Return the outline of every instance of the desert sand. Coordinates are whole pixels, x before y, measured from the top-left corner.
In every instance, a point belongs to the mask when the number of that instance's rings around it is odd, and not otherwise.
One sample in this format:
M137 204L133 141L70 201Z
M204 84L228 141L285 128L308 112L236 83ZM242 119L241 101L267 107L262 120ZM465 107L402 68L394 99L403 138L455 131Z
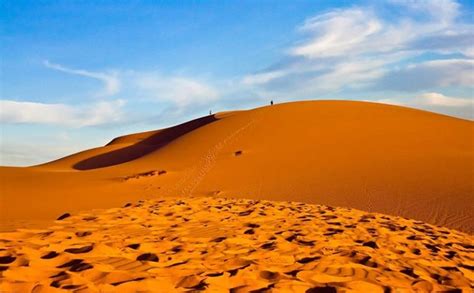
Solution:
M0 292L197 292L203 290L210 292L458 292L471 292L474 281L474 236L431 225L419 221L350 209L300 203L202 197L168 198L127 203L124 207L73 215L63 214L54 226L42 230L22 229L16 232L0 233L0 267L1 273Z
M1 167L0 228L0 292L266 292L472 292L474 285L474 173L474 122L414 109L364 102L334 101L310 101L281 104L243 111L224 112L202 117L173 127L118 137L105 146L85 151L41 165L23 168Z
M218 113L165 129L134 134L116 138L105 146L82 152L42 165L25 168L1 167L0 232L27 227L45 227L61 213L101 208L119 207L125 202L167 196L213 196L302 202L354 208L366 211L406 217L470 233L474 231L473 207L474 183L474 122L408 108L374 103L345 101L309 101L280 104L244 111Z

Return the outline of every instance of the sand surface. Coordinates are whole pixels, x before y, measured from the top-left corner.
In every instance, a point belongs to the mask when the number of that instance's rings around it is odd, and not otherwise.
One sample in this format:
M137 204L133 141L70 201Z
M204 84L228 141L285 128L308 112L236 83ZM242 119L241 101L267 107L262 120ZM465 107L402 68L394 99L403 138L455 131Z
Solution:
M43 165L26 168L0 167L0 232L27 227L44 227L65 210L73 212L90 209L120 207L124 202L167 196L219 196L274 200L285 200L345 207L402 216L456 229L470 233L474 233L474 139L473 122L419 110L373 103L341 101L310 101L274 105L246 111L219 113L165 129L129 135L114 139L108 145L69 156Z
M350 209L291 202L233 199L214 197L166 198L128 203L123 207L61 216L54 226L41 230L23 229L16 232L0 233L0 292L196 292L202 290L209 292L427 292L433 291L454 292L471 292L474 282L474 236L408 219Z

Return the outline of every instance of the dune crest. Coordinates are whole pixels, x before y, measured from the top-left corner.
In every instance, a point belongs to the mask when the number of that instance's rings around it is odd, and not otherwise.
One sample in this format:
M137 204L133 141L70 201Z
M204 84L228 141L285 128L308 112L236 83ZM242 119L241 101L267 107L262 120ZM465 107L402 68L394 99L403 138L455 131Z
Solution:
M288 200L344 207L401 216L472 233L474 229L472 202L474 193L474 171L473 122L419 110L373 103L344 101L308 101L274 105L255 109L207 116L170 128L125 136L114 140L106 146L82 152L42 165L25 168L0 168L2 183L0 229L6 230L22 227L44 227L45 221L51 220L64 211L76 212L81 210L116 207L125 202L162 196L201 196L212 195L271 200ZM152 170L164 171L161 176L144 176Z

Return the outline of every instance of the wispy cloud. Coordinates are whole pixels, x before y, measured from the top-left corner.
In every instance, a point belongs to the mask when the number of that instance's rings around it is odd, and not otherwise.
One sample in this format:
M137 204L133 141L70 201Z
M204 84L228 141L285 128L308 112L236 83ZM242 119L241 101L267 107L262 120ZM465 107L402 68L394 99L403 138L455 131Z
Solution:
M116 94L120 91L121 83L116 73L112 72L108 73L91 71L80 69L73 69L59 64L53 63L47 60L44 60L43 63L45 67L55 70L70 74L82 76L92 78L103 82L104 86L103 90L98 94L105 96L111 96Z
M433 18L438 20L442 24L447 24L451 22L458 16L459 12L460 5L456 1L448 0L425 1L409 0L391 0L389 2L402 6L407 9L423 14L427 14Z
M184 76L172 74L164 74L156 71L150 72L141 72L130 70L118 70L112 73L97 72L81 69L74 69L58 64L52 63L45 59L44 65L49 68L66 73L88 77L96 79L104 83L104 88L101 94L110 96L124 91L130 100L137 97L152 102L167 103L172 104L178 108L183 108L216 100L219 96L218 92L214 87L207 83L194 77ZM133 96L130 95L133 91Z
M308 36L306 40L301 44L290 49L290 54L296 56L301 56L309 59L339 56L343 54L356 55L368 50L384 51L388 49L386 45L382 46L375 46L372 43L367 49L368 40L377 37L381 42L384 32L383 23L369 11L361 9L346 9L344 10L337 10L330 12L308 19L303 25L299 27L299 31Z
M29 166L46 162L77 152L82 151L88 148L95 147L95 145L77 141L73 142L64 142L53 137L52 139L39 140L34 143L16 142L2 142L0 157L0 166Z
M415 103L438 106L455 107L461 107L470 106L470 107L474 106L474 100L470 99L462 98L457 98L446 96L442 94L434 92L426 93L422 95L417 99L415 99Z
M389 4L393 10L404 11L399 18L383 18L379 15L377 5L370 7L354 7L329 11L307 19L297 30L301 35L300 40L286 50L286 55L278 62L261 71L243 77L241 81L243 86L250 86L256 91L290 99L311 98L321 94L336 93L351 90L369 91L374 90L415 91L430 90L450 86L473 87L473 48L474 28L472 24L457 22L460 6L457 2L448 0L427 1L392 0ZM428 59L424 54L431 54Z
M376 89L383 90L412 91L416 91L440 87L456 86L467 87L472 87L474 84L474 59L449 59L445 60L436 60L413 64L408 65L402 68L389 71L382 77L374 81Z
M396 105L412 107L437 112L472 120L474 119L474 99L447 96L436 92L426 92L411 98L395 98L374 100L377 102Z
M203 81L193 78L182 76L166 75L156 72L128 72L127 77L130 83L130 87L135 91L138 96L153 102L169 103L179 108L184 108L199 105L217 100L219 97L219 93L214 87Z
M5 100L0 100L0 122L14 124L48 124L72 127L78 127L91 126L117 123L123 119L123 115L121 110L125 102L123 100L107 101L102 101L91 104L74 106L63 104L52 104L32 102Z

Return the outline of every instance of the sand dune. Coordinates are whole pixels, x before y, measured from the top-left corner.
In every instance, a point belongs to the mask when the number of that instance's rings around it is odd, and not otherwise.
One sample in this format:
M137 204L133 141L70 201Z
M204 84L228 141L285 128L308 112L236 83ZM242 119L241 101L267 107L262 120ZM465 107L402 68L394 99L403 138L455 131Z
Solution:
M473 189L474 175L473 122L407 108L364 102L320 101L289 103L245 111L227 112L203 117L169 128L117 137L105 146L85 151L42 165L25 168L1 167L0 232L0 292L156 292L158 287L163 292L357 292L470 292L474 287Z
M311 101L281 104L244 111L219 113L165 129L129 135L114 139L108 145L76 154L42 165L26 168L0 167L1 183L1 230L6 230L18 227L44 227L45 222L66 211L73 212L95 208L117 207L127 201L167 196L211 195L274 200L287 200L354 208L415 219L472 233L474 229L473 210L474 179L473 122L419 110L373 103L341 101ZM142 176L162 171L161 176Z
M40 230L23 229L16 232L0 233L0 292L196 292L203 290L210 292L334 292L459 292L470 292L474 283L474 236L412 220L349 209L299 203L205 197L168 198L142 201L119 208L62 216L55 226Z

